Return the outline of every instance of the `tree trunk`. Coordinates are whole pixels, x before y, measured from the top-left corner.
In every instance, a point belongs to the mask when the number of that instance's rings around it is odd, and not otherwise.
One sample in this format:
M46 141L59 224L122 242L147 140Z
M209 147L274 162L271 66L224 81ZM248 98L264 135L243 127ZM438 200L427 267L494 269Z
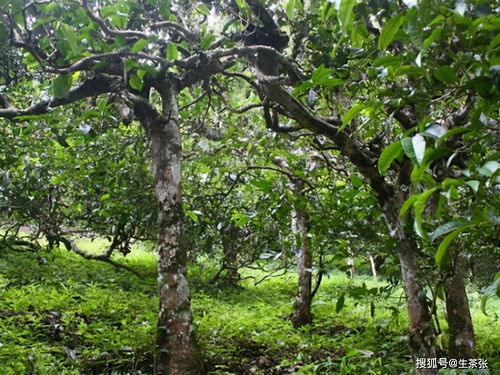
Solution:
M462 268L459 260L458 251L449 250L453 252L451 272L445 274L444 283L444 288L446 299L447 320L450 334L449 348L448 357L456 359L468 359L475 358L475 342L473 326L468 300L463 277Z
M377 268L374 256L371 254L367 254L369 255L369 259L371 267L372 275L374 279L378 279L378 275Z
M355 275L355 271L354 254L351 248L349 247L347 251L348 251L347 266L348 264L347 275L350 277L348 278L354 279Z
M197 346L190 308L190 293L186 271L186 252L180 245L183 215L181 199L181 140L178 119L177 94L175 87L170 85L162 94L164 118L158 115L152 107L144 103L136 103L134 108L136 115L140 119L148 134L151 144L152 168L155 180L155 190L158 203L158 271L159 311L155 363L155 375L198 375L202 373L202 363Z
M396 252L400 262L404 289L407 301L407 310L409 321L410 346L413 352L414 362L418 358L436 358L436 350L434 345L435 335L432 324L432 316L425 297L425 292L419 281L423 278L419 270L417 255L418 246L411 229L404 227L395 213L390 220L390 215L386 215L391 232L396 239ZM434 375L438 373L437 369L427 369L415 368L415 375Z
M297 255L298 291L293 308L292 320L294 327L299 327L308 324L312 322L311 305L312 295L311 291L312 277L312 256L310 247L310 243L308 235L308 214L303 206L304 202L296 199L293 205L292 218L292 233L300 240ZM300 197L304 186L302 181L294 179L291 182L294 192L296 198Z

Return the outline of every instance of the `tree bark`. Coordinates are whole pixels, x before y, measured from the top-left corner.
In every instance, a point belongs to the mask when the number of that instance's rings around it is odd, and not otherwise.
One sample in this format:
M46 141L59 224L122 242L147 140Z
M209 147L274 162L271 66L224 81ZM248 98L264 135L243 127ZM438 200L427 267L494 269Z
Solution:
M378 279L378 273L376 264L374 256L372 254L368 254L372 273L372 275L374 279Z
M458 252L451 249L452 255L452 264L451 271L444 275L444 287L446 302L447 318L450 336L448 356L455 359L468 359L475 358L475 342L473 326L467 295L465 287L461 265L459 259Z
M296 258L297 260L298 286L298 291L293 308L294 311L291 318L292 322L295 327L303 326L312 322L311 305L312 295L311 291L312 277L311 269L312 267L312 257L308 232L308 215L303 205L303 201L296 199L293 205L292 216L292 232L300 241ZM292 179L291 184L296 198L302 196L302 191L304 187L303 181L296 179Z
M178 121L177 91L174 85L169 85L161 93L163 101L163 116L159 115L152 106L139 98L135 98L134 110L149 136L151 147L152 168L155 180L155 190L158 203L158 273L159 311L155 363L155 375L200 375L202 371L202 362L197 346L190 308L190 293L186 270L186 252L180 245L183 214L181 198L181 139Z
M417 358L436 358L437 353L434 345L435 333L432 324L432 316L425 297L425 290L419 282L423 278L419 270L417 255L418 246L411 229L405 227L404 223L399 220L397 211L392 210L386 213L386 217L391 233L396 238L396 253L400 261L403 282L407 303L407 310L409 322L409 343L413 353L413 358L415 362ZM415 375L434 375L438 373L437 369L424 368L426 369L415 368Z

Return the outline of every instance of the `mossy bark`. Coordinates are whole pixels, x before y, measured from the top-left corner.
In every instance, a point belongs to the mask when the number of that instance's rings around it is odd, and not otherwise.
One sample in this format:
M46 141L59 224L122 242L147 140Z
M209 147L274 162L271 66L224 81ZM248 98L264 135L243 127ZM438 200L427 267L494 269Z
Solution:
M190 291L187 278L186 265L186 250L180 246L183 215L181 196L181 138L178 120L177 91L175 85L165 81L160 93L163 100L162 116L158 114L151 105L137 98L134 110L148 134L151 146L151 156L156 195L158 203L158 270L159 312L155 357L155 375L202 375L203 367L195 336L190 307Z

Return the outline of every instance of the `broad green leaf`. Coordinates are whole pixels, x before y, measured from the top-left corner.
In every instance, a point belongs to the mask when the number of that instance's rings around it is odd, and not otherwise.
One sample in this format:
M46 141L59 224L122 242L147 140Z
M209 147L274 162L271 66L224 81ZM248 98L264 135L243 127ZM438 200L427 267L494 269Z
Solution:
M475 192L473 193L477 193L480 185L480 182L477 180L470 180L465 182L465 184L469 186Z
M449 251L449 246L458 235L462 232L470 227L470 225L465 225L455 230L446 236L440 244L437 251L435 255L435 260L438 267L441 271L447 270L450 266L451 259Z
M196 11L202 14L207 16L210 15L210 9L204 4L200 4L196 9Z
M104 201L109 199L110 198L110 194L107 193L102 195L101 194L100 201Z
M339 22L341 26L342 31L345 31L347 27L351 24L354 18L354 14L353 10L356 3L356 0L341 0L340 3L338 13Z
M192 221L196 223L198 223L199 220L198 217L195 212L191 211L186 211L186 215L191 218Z
M336 313L339 313L344 306L345 300L345 292L343 292L339 297L336 304Z
M59 98L63 97L67 95L72 83L72 75L67 73L68 74L62 74L60 75L54 80L53 85L53 92L54 96Z
M425 49L429 48L432 43L440 38L443 32L443 28L438 28L434 30L433 30L430 36L426 39L424 41L422 45L422 48Z
M422 214L425 207L428 199L437 189L437 187L428 190L418 195L418 197L414 204L414 210L415 216L414 227L417 234L422 238L427 238L427 233L422 229L422 225L423 219Z
M378 48L381 50L385 50L392 41L399 30L404 20L403 14L400 14L395 17L388 20L384 26L378 41Z
M435 73L434 71L434 76L439 80L443 82L443 83L450 84L454 83L457 79L454 69L449 66L441 66Z
M373 66L395 67L397 67L401 66L402 62L401 56L398 56L388 55L373 61Z
M177 59L179 54L178 51L177 45L173 43L169 43L167 47L166 59L170 61L172 60L176 60Z
M60 29L60 30L68 42L72 52L74 55L78 55L80 52L78 37L77 35L69 25L62 23L61 22Z
M429 136L433 138L439 138L445 134L447 130L443 127L441 125L435 124L430 124L425 130L422 134L423 135Z
M500 163L494 160L493 160L486 162L482 167L478 168L478 172L485 176L490 177L500 168Z
M295 18L295 14L296 0L288 0L286 4L285 9L287 16L290 20L293 20Z
M420 134L416 134L412 139L412 144L416 159L419 165L420 164L421 164L424 158L426 145L424 137Z
M135 74L134 74L130 76L129 83L132 88L136 90L141 91L143 87L143 82L141 78L140 78Z
M333 70L329 68L326 68L324 64L321 64L313 73L311 77L312 82L318 85L320 85L324 82L328 80L333 72Z
M358 103L354 105L344 114L342 121L342 125L339 131L341 131L348 125L350 121L356 117L362 110L366 108L366 106L362 104Z
M380 175L384 175L388 168L390 167L391 163L403 153L402 143L398 141L386 147L381 154L378 161L378 168Z
M412 138L408 137L404 137L401 141L402 146L405 153L410 159L414 164L418 164L418 161L416 155L415 150L413 146L413 142Z
M454 230L455 230L464 225L464 223L459 221L451 221L442 225L437 228L432 232L429 235L431 241L433 241L437 238L441 236L449 233Z
M148 44L148 41L145 39L139 39L132 47L132 52L138 52L145 48Z
M357 189L363 186L363 182L361 178L359 176L355 174L351 174L350 177L352 183L355 188Z
M419 197L419 194L418 194L410 196L406 201L405 201L400 210L399 215L401 217L405 215L407 211L411 208Z
M273 183L269 181L263 180L258 180L254 181L250 181L251 184L257 187L263 191L267 193L269 193L272 191L273 187Z
M208 35L202 39L200 43L200 47L204 50L208 50L209 49L211 44L215 41L216 37L215 35Z

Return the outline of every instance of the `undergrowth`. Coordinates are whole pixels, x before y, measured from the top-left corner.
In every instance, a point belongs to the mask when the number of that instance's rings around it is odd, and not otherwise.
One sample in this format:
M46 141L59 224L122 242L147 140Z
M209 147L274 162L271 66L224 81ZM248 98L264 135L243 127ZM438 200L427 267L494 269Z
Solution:
M192 300L194 319L200 344L205 354L207 371L211 375L252 374L273 375L288 374L408 374L412 366L407 340L404 300L400 289L390 290L382 298L375 293L361 293L362 290L383 291L386 283L361 276L352 281L340 272L332 274L323 283L313 303L314 324L295 330L288 319L295 291L295 278L292 274L268 279L256 286L250 278L236 285L206 284L212 274L204 268L192 267L189 273L194 287ZM155 255L145 249L137 249L125 258L117 255L116 260L127 264L143 275L143 279L105 263L87 260L63 250L24 252L0 249L0 375L152 374L153 354L157 307ZM500 305L497 299L489 303L490 317L479 312L479 295L471 293L471 303L478 343L478 358L488 358L491 375L498 369L499 322L494 312ZM85 240L82 246L95 249L102 244ZM263 277L255 271L244 270L244 276ZM352 292L346 294L343 306L339 306L339 298L347 290Z

